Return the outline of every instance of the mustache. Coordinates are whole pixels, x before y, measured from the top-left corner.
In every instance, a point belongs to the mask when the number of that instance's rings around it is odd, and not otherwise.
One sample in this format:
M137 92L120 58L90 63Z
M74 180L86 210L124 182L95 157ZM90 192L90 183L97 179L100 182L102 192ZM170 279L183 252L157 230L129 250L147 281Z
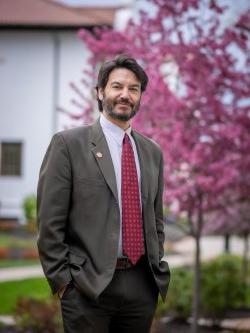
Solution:
M128 99L122 98L120 99L119 99L115 101L114 102L115 106L117 104L122 104L127 105L131 107L134 107L134 104L129 101Z

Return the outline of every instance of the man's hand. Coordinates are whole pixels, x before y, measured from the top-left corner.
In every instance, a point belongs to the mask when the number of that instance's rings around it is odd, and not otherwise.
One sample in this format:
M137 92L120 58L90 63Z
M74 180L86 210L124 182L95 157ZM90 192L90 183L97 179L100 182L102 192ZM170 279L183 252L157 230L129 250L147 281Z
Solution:
M63 295L67 288L69 284L66 285L59 290L58 293L59 298L62 299Z

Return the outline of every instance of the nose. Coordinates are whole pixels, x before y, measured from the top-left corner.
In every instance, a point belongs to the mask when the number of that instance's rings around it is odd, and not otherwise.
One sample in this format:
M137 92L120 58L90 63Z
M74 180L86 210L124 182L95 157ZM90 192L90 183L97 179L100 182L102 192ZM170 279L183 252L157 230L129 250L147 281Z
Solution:
M129 92L128 88L124 87L121 91L120 97L123 98L129 99Z

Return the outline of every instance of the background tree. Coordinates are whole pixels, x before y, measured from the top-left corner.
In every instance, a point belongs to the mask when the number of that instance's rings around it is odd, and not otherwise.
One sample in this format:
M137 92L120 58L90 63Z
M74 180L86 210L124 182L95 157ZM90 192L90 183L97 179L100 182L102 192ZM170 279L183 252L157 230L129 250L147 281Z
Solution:
M138 18L130 21L123 32L106 29L97 29L92 33L85 30L80 30L79 35L90 50L89 67L85 72L89 80L82 81L88 92L84 95L73 83L73 88L81 98L80 113L70 115L76 119L89 119L96 108L89 97L89 88L96 80L96 69L101 62L120 53L128 53L138 59L146 70L150 78L149 86L142 100L141 110L133 122L133 126L159 143L163 149L165 161L165 185L164 202L178 214L185 215L189 223L191 233L196 243L194 292L193 299L193 332L197 332L200 286L200 238L205 226L209 224L215 226L223 220L207 218L212 211L226 215L226 207L237 205L249 197L249 159L250 135L249 126L250 122L249 103L249 33L248 28L249 12L244 14L233 27L223 28L221 19L227 9L220 6L214 1L185 0L180 2L149 0L154 15L141 11ZM227 226L228 220L224 219L223 225ZM75 106L80 104L75 101Z

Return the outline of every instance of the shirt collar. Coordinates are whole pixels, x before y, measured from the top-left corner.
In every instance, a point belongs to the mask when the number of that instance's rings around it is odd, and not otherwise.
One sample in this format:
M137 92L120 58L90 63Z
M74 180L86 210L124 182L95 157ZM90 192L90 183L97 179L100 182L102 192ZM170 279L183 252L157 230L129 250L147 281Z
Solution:
M121 128L110 121L102 114L101 114L100 118L100 122L101 126L104 131L109 133L115 140L119 145L122 145L123 140L125 133L127 133L131 139L131 126L125 131Z

